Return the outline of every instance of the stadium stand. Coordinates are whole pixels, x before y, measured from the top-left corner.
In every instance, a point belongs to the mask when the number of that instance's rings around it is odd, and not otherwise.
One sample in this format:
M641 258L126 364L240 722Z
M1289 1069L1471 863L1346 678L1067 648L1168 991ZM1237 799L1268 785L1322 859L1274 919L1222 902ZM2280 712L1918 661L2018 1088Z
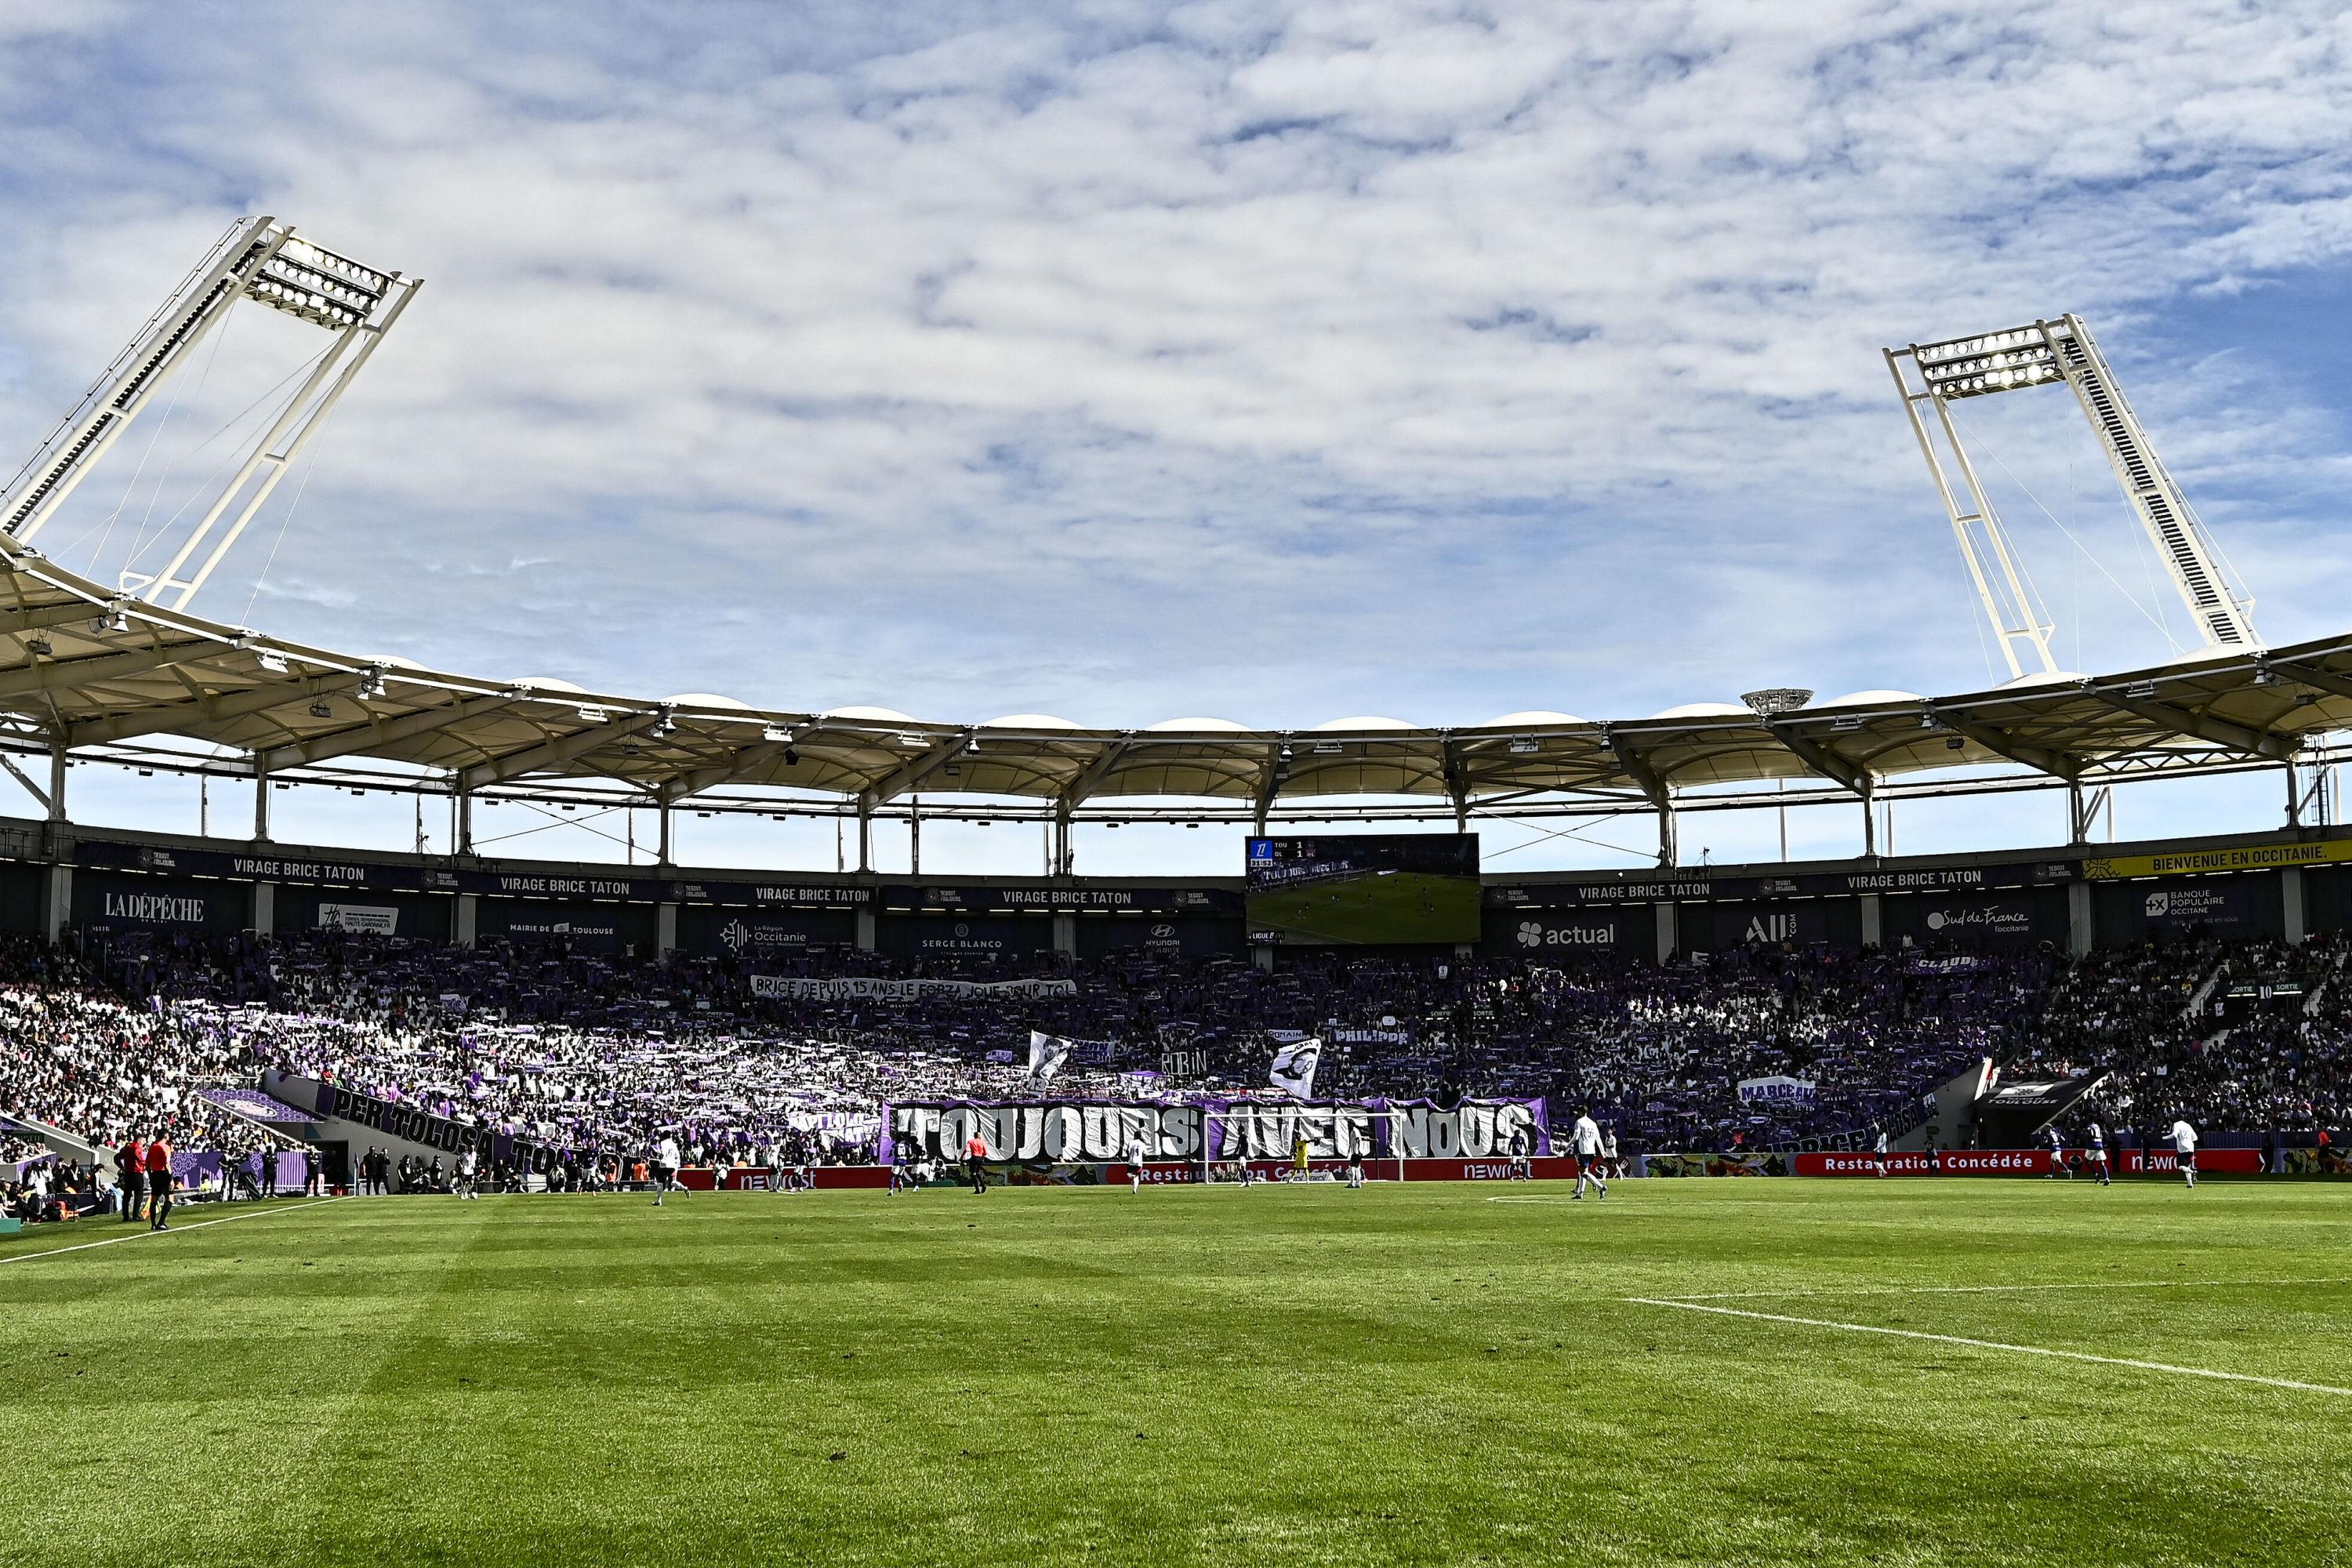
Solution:
M1659 963L1612 954L1528 959L1310 954L1270 971L1242 962L1135 955L1083 963L1050 954L925 966L849 949L805 952L780 966L803 977L898 977L950 967L965 978L1069 977L1073 992L1013 1000L988 994L810 999L755 996L733 959L643 959L492 942L471 949L334 931L266 937L97 933L66 947L19 936L0 945L0 1111L104 1147L161 1128L192 1159L216 1153L233 1173L283 1144L265 1125L304 1116L255 1089L265 1069L296 1073L473 1125L506 1127L565 1148L625 1154L674 1130L696 1163L868 1163L878 1110L893 1100L1018 1098L1033 1026L1083 1042L1055 1096L1150 1101L1262 1091L1279 1037L1318 1030L1337 1043L1318 1092L1336 1097L1542 1096L1559 1105L1590 1103L1638 1152L1851 1146L1876 1124L1900 1131L1918 1119L1921 1096L1988 1058L2011 1075L2112 1072L2088 1107L2116 1129L2185 1115L2216 1131L2305 1142L2352 1116L2352 995L2343 985L2347 940L2193 939L2099 950L2074 961L2050 950L1951 957L1761 943ZM1739 1083L1780 1078L1814 1085L1805 1102L1742 1102ZM1181 1082L1156 1072L1163 1050L1196 1051L1202 1071Z

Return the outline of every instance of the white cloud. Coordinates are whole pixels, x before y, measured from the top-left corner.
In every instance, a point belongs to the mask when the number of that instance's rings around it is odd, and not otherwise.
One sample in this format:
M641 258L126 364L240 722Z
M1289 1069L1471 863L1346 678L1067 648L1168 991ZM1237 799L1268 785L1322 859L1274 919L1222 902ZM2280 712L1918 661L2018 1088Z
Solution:
M2340 261L2352 230L2344 20L2320 5L1579 6L1376 4L1003 10L973 22L729 11L729 37L694 11L422 7L324 29L245 23L226 46L197 9L16 44L0 101L21 184L0 199L0 426L28 444L222 223L250 207L430 281L341 416L262 601L273 627L475 668L549 670L598 688L725 690L775 704L868 700L951 718L1021 706L1117 724L1203 710L1278 723L1372 710L1443 722L1526 706L1637 713L1762 679L1949 689L1980 678L1973 613L1878 358L1882 344L2069 308L2088 313L2113 352L2193 321L2201 291ZM2165 447L2263 590L2273 636L2338 629L2341 569L2287 569L2325 526L2336 416L2241 374L2220 401L2143 396ZM2085 607L2087 662L2122 666L2159 651L2127 605ZM2015 458L2048 500L2052 458Z

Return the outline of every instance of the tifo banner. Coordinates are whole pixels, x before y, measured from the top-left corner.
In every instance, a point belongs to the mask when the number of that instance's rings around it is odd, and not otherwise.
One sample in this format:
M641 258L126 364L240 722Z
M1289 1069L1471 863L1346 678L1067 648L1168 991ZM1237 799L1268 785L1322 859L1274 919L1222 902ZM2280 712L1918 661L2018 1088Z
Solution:
M1816 1099L1817 1086L1816 1080L1801 1079L1781 1074L1738 1080L1737 1089L1738 1099L1743 1103L1779 1103L1812 1104Z
M1069 979L1035 979L996 982L980 982L947 979L887 979L856 977L823 979L756 975L749 976L752 995L760 997L825 1000L869 999L907 1000L928 994L1035 997L1076 994L1076 983Z
M1522 1135L1535 1155L1550 1152L1542 1100L1471 1101L1445 1109L1430 1102L1311 1102L1237 1100L1175 1105L1079 1100L1014 1102L926 1101L892 1105L885 1118L890 1145L884 1159L961 1161L971 1138L980 1136L991 1160L1028 1163L1120 1162L1139 1137L1150 1160L1198 1162L1213 1138L1207 1156L1215 1161L1290 1160L1303 1141L1310 1159L1384 1158L1484 1159L1507 1155Z
M1993 967L1993 960L1971 954L1947 954L1912 957L1905 963L1906 973L1919 975L1975 973Z

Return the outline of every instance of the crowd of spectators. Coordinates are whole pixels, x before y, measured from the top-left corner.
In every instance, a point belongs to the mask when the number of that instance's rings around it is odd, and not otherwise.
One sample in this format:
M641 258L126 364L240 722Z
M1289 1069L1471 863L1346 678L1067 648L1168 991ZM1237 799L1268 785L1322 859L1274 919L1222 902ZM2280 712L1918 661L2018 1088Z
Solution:
M2006 1068L2010 1077L2070 1077L2088 1069L2112 1072L2089 1106L2109 1126L2159 1126L2180 1116L2201 1127L2311 1132L2352 1122L2352 934L2330 931L2294 946L2269 938L2200 941L2102 950L2061 973Z
M1034 997L942 990L899 997L753 995L747 969L731 957L654 960L492 942L470 950L340 931L263 938L115 937L59 950L24 938L0 942L0 1110L105 1145L160 1129L181 1149L217 1149L240 1161L268 1146L256 1121L211 1097L275 1068L563 1149L634 1151L667 1133L697 1162L792 1165L871 1158L882 1106L913 1100L1023 1098L1031 1029L1080 1041L1051 1092L1076 1099L1172 1100L1267 1093L1266 1064L1286 1041L1310 1033L1326 1040L1318 1098L1546 1097L1559 1116L1587 1104L1633 1150L1831 1147L1912 1124L1926 1093L1987 1057L2025 1072L2109 1068L2108 1113L2154 1115L2154 1101L2210 1125L2290 1127L2346 1115L2352 997L2338 981L2347 945L2200 942L2066 957L2051 952L1943 956L1755 945L1657 964L1608 954L1542 960L1301 952L1268 971L1244 961L1126 953L1086 964L1050 955L957 965L959 979L1065 978L1070 989ZM929 967L838 948L761 963L761 973L816 978L927 976Z

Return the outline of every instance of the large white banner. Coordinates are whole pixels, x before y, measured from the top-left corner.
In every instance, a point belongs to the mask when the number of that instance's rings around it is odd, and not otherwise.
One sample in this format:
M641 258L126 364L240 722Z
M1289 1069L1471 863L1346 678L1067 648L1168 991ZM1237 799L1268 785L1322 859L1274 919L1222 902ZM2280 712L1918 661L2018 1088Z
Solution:
M1739 1080L1737 1086L1738 1098L1743 1103L1785 1103L1811 1104L1815 1101L1817 1086L1814 1080L1801 1079L1788 1076L1776 1075Z
M1028 1068L1028 1086L1032 1090L1040 1089L1061 1070L1070 1057L1074 1042L1069 1039L1033 1030L1030 1036Z
M1076 994L1076 983L1068 979L1038 979L995 982L980 982L947 979L890 979L855 977L826 979L755 975L750 976L751 993L758 997L827 1000L866 999L908 1000L926 994L1022 996L1028 997Z
M1311 1097L1313 1084L1319 1064L1321 1043L1318 1038L1309 1037L1281 1047L1269 1066L1269 1086L1302 1100Z

